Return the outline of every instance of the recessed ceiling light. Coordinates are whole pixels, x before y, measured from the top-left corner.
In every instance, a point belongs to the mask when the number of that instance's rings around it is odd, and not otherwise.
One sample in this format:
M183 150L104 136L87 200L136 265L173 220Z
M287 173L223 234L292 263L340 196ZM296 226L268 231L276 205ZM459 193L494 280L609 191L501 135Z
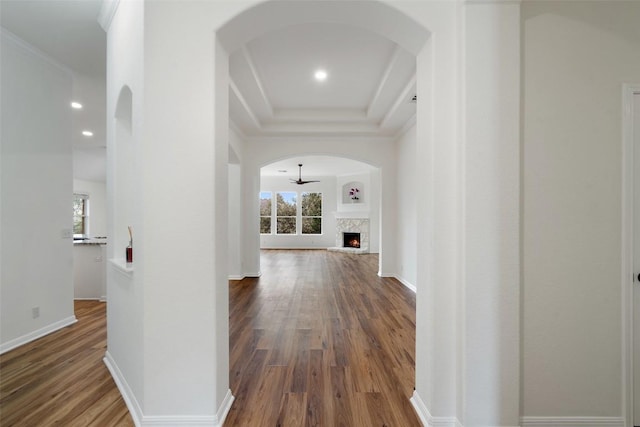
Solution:
M71 107L74 109L82 109L83 107L81 103L73 101L75 102L71 102Z
M326 80L328 75L326 71L321 69L315 72L314 76L317 81L322 81Z
M87 130L83 130L85 131L82 131L82 135L89 137L93 136L93 132Z

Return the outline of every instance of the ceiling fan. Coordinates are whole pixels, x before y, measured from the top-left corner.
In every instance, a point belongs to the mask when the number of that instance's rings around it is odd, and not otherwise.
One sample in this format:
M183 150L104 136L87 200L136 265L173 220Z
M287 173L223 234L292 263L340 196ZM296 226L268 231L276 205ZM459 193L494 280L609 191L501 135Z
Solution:
M301 167L303 166L302 164L298 164L299 168L299 176L298 180L290 179L291 182L299 185L316 182L320 182L321 181L313 180L302 180L301 175Z

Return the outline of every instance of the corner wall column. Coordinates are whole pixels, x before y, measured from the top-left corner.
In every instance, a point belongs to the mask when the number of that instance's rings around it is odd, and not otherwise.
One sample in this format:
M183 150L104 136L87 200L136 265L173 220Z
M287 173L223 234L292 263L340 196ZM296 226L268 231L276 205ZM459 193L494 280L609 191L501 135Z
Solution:
M463 201L462 254L463 258L462 297L459 302L462 315L462 364L459 368L463 384L462 425L467 426L519 426L520 381L520 219L520 3L516 2L467 1L463 7L463 119Z
M140 247L144 290L144 423L160 421L164 425L219 425L232 399L229 392L228 361L227 199L228 185L228 55L216 40L203 7L189 7L179 2L145 2L144 27L144 128L142 140L144 146L143 197L145 235Z

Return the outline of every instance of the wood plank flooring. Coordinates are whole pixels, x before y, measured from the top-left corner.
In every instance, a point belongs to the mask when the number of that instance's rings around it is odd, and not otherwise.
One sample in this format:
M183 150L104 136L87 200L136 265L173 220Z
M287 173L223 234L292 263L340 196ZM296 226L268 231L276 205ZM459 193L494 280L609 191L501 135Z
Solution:
M262 278L230 282L230 379L232 391L236 399L226 419L225 427L238 426L398 426L405 427L421 425L409 401L414 387L415 294L393 279L377 277L378 255L354 255L323 251L288 251L270 250L261 252Z
M0 356L0 427L16 426L35 427L48 426L107 427L111 426L126 427L134 425L124 402L111 376L102 360L106 349L106 319L105 304L97 301L75 301L75 312L77 323L6 353Z
M377 277L377 255L354 255L320 251L262 251L262 276L258 279L248 279L230 283L230 379L232 392L236 398L224 425L230 426L306 426L351 427L390 426L406 427L421 426L409 402L414 382L415 295L395 280ZM75 301L77 324L68 327L0 356L0 426L97 426L134 426L122 398L102 360L106 345L105 304L93 301Z

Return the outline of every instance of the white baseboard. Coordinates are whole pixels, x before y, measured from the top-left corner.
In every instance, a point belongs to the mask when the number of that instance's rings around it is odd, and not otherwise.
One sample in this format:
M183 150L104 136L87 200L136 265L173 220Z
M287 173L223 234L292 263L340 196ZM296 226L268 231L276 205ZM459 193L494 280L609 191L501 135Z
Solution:
M415 293L417 293L417 289L416 286L407 281L401 277L397 275L392 276L406 287L411 290Z
M410 400L420 420L424 427L463 427L456 417L436 417L432 416L415 389L414 392Z
M42 337L68 326L77 322L76 316L70 316L68 317L22 336L9 341L0 345L0 354L3 354L18 347Z
M103 360L115 382L131 415L133 421L136 427L142 426L142 419L143 417L142 410L126 380L122 374L113 358L107 350L103 359Z
M228 280L231 280L238 281L242 280L246 277L243 275L229 275L228 278Z
M521 417L520 424L521 427L625 427L625 421L623 417ZM423 426L428 427L464 427L456 417L433 417L424 403L415 390L410 400Z
M230 389L229 389L218 410L216 415L218 422L217 426L222 427L230 409L235 399Z
M222 427L228 413L234 400L231 390L228 390L216 415L208 416L145 416L133 393L109 352L107 351L103 360L111 374L121 394L130 413L136 427L152 426L167 427L176 427L180 426L189 427L205 426L212 427Z
M521 427L625 427L625 422L623 417L521 417Z
M147 426L170 427L199 427L203 426L212 427L218 427L223 425L217 422L217 416L145 416L141 425L142 427Z
M246 272L242 274L245 279L246 277L253 278L257 278L261 276L261 272Z

